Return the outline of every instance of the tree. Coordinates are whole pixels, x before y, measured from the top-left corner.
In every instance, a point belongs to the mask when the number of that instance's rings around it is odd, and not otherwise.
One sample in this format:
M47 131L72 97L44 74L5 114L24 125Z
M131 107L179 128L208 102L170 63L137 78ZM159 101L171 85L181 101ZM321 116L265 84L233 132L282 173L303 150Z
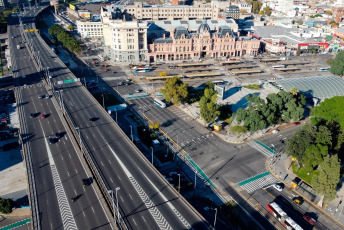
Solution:
M180 77L176 76L166 80L164 84L164 88L162 89L161 90L162 93L167 102L172 102L173 104L177 104L182 101L182 102L185 101L188 95L188 85L187 83L183 83Z
M338 123L342 127L344 127L344 96L335 96L335 97L328 99L326 99L322 102L320 102L319 106L315 107L312 111L311 115L313 116L312 120L316 121L316 123L320 123L324 121L329 121L331 120Z
M201 97L199 104L201 117L208 123L213 122L220 114L219 110L219 106L216 104L217 98L217 93L214 89L214 83L212 82L208 82L204 85L206 85L206 87L204 91L204 96Z
M7 214L11 213L14 206L14 203L12 199L1 199L0 202L0 213Z
M297 158L299 162L303 162L303 159L305 155L306 149L313 144L316 137L316 130L312 125L308 124L306 124L303 128L295 132L295 133L292 137L287 140L285 151L288 155Z
M262 4L260 1L253 1L252 4L252 11L253 13L258 14L261 8Z
M271 11L269 6L267 6L263 8L263 13L266 15L270 16L271 15Z
M74 31L74 26L73 25L69 25L67 28L68 30L73 31Z
M159 73L159 75L160 77L164 77L168 75L167 72L163 72Z
M320 171L319 175L314 175L312 179L312 185L316 192L323 195L325 200L330 201L334 199L336 195L336 190L338 183L340 179L340 162L337 155L328 155L324 157L324 161L320 163L319 167L319 171Z
M290 93L294 96L297 96L298 95L298 91L296 87L294 86L290 89Z
M311 172L317 166L322 162L323 162L323 158L327 155L328 155L328 148L327 146L323 146L318 144L319 145L312 145L308 147L307 148L305 152L304 157L302 161L304 167L306 171Z
M344 75L344 51L342 51L338 53L333 61L330 69L331 73L335 74L336 75L340 75L340 76Z

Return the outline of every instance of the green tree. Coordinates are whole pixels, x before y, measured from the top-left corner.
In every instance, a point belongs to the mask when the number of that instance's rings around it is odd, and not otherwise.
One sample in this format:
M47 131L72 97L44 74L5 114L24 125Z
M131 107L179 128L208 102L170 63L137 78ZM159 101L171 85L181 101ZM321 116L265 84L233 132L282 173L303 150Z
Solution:
M183 102L187 99L188 93L188 84L183 82L180 77L176 76L175 77L167 79L164 84L164 88L162 89L161 90L162 93L167 102L171 102L174 104L178 104L179 102Z
M338 123L342 127L344 127L344 96L335 96L335 97L328 99L326 99L322 102L320 102L319 106L314 107L311 114L313 116L312 120L316 121L316 123L320 123L324 121L329 121L331 120Z
M0 213L7 214L11 213L14 206L14 203L12 199L1 199L0 202Z
M323 146L319 144L317 145L312 145L308 147L307 148L304 155L302 162L304 167L306 171L310 172L314 170L314 168L320 164L325 156L328 155L328 148L327 146Z
M305 155L306 149L314 143L316 136L317 133L315 128L311 125L310 124L306 124L300 130L296 131L292 137L287 140L285 151L288 155L297 158L299 162L303 162L303 159Z
M336 75L340 75L340 76L344 75L344 51L342 51L338 53L333 61L330 69L331 73L335 74Z
M318 129L315 141L316 144L319 144L324 146L328 146L330 149L332 145L332 134L329 129L325 126L319 126Z
M334 199L336 195L336 190L338 183L340 179L340 162L337 155L328 155L324 157L324 161L320 163L319 168L320 174L318 175L314 175L312 179L312 185L316 192L320 194L324 195L324 199L327 201L330 201Z
M259 1L253 1L252 4L252 12L256 14L258 14L262 6L262 3Z
M67 28L68 30L73 31L74 31L74 26L73 25L69 25Z
M294 86L290 89L290 93L294 96L297 96L299 92L298 91L296 87Z
M199 104L201 117L208 123L215 121L215 120L220 114L219 107L216 102L217 100L217 93L214 89L214 83L210 82L206 82L206 87L204 91L204 96L201 97Z
M270 16L271 15L271 11L269 6L267 6L263 8L263 10L264 14Z

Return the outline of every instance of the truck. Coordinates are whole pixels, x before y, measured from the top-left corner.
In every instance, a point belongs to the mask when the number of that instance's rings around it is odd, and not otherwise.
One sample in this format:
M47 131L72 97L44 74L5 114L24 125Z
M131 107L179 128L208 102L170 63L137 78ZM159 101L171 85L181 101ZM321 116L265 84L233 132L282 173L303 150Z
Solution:
M20 45L17 45L17 49L20 49L21 48Z

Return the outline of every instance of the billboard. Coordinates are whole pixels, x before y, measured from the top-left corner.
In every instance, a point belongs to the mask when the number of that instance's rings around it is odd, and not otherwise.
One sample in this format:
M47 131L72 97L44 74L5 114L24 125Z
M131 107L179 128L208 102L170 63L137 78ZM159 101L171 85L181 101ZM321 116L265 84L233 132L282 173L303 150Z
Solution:
M75 6L71 4L69 4L69 8L72 10L75 10Z
M90 12L86 11L85 11L80 12L79 10L79 16L84 19L90 19L91 17L91 16Z

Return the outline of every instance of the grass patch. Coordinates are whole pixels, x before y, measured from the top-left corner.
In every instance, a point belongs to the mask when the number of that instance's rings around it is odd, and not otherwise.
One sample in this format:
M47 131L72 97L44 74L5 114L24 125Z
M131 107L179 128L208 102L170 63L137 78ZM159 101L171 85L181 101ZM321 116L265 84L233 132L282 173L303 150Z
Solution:
M303 168L299 168L296 162L293 162L292 165L293 172L301 179L310 185L312 184L312 177L315 175L319 175L319 171L317 170L315 170L311 172L310 171L308 176L308 172Z
M113 94L105 93L104 94L104 101L105 107L121 104L121 103ZM102 93L96 93L98 94L93 94L93 95L98 102L103 106L103 98Z
M245 88L253 90L259 90L260 89L260 85L256 84L250 84L252 85L242 86Z

